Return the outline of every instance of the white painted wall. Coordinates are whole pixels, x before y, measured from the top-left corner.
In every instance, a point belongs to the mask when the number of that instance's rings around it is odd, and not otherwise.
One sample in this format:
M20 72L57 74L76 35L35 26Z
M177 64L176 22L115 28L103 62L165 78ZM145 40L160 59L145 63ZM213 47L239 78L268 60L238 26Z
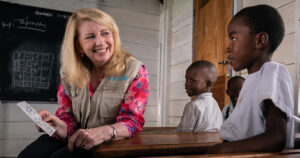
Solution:
M108 1L99 1L98 8L104 11L112 16L115 20L120 30L120 34L123 46L127 50L136 56L140 60L144 63L148 71L149 76L150 90L148 102L146 106L145 117L145 126L157 126L158 122L158 102L159 104L158 95L159 86L160 54L159 35L161 6L159 0L110 0Z
M300 87L300 83L299 85L300 77L300 43L299 45L300 39L300 1L298 0L297 0L295 6L295 39L295 55L296 53L295 60L295 64L296 62L295 69L296 87L295 92L296 90L295 95L299 97L296 98L296 102L298 106L295 107L296 112L299 116L300 112L300 107L299 109L300 101L299 93ZM300 130L296 131L299 132L299 131ZM298 126L299 128L299 125Z
M193 30L193 0L169 0L170 18L171 19L169 28L170 30L170 40L168 53L170 58L169 59L169 63L168 70L169 68L168 89L167 95L166 114L166 126L177 126L179 123L186 103L190 101L190 99L186 93L184 85L185 81L185 72L187 68L192 62L192 52Z
M160 76L160 58L161 56L159 40L161 5L158 0L62 0L49 0L45 1L39 0L0 0L9 2L44 8L72 12L81 8L98 8L106 12L112 16L118 24L123 45L123 47L133 54L146 65L149 74L150 90L149 100L146 106L145 119L146 121L145 126L155 126L159 125L158 108L159 103L158 96L158 91L160 88L159 80ZM19 152L27 145L34 140L41 134L35 130L35 126L23 112L17 108L14 101L6 102L2 101L0 105L0 157L16 157ZM36 110L43 109L47 109L54 114L58 106L57 103L39 102L29 102Z

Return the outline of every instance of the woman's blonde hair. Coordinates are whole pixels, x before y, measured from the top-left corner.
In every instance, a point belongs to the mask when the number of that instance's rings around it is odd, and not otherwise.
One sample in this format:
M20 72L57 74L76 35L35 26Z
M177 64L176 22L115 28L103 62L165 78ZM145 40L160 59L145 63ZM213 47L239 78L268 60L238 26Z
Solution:
M62 79L71 84L81 88L85 86L89 83L90 79L90 72L92 68L93 70L93 65L89 58L86 56L81 57L79 49L78 32L78 27L81 21L93 21L105 26L111 31L113 36L114 42L114 50L113 54L111 58L105 66L105 71L104 69L105 76L111 76L120 74L125 68L125 58L133 56L121 48L121 44L118 27L112 17L102 11L95 9L90 8L88 9L82 9L78 10L72 14L68 21L65 33L61 51L61 69Z

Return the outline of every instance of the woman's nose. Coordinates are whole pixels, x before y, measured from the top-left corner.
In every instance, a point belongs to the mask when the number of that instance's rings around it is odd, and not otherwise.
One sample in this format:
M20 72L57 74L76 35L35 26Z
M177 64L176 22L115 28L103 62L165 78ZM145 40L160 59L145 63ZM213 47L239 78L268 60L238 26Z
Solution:
M104 38L100 35L98 35L95 42L96 42L96 45L100 45L103 44L104 40Z

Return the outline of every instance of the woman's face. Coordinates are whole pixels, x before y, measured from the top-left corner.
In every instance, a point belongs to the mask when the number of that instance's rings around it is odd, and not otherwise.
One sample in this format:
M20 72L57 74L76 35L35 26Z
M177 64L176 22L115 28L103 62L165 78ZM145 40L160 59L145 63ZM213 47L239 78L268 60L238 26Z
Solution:
M114 40L112 32L105 26L100 24L93 21L83 21L79 23L78 32L79 36L78 40L80 48L81 53L84 53L92 62L95 67L101 67L107 63L112 56L114 49Z

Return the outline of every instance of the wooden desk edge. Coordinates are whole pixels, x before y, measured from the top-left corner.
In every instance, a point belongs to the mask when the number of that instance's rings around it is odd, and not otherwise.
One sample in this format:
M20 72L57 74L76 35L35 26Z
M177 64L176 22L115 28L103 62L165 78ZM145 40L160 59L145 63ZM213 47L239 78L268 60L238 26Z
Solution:
M93 154L94 157L124 157L124 156L128 157L135 156L133 157L140 156L148 156L163 155L194 154L202 154L206 152L209 147L214 145L218 143L216 142L210 142L212 143L208 143L202 144L204 143L198 144L200 143L190 144L172 144L168 145L168 144L152 146L151 145L131 146L122 147L104 148L99 147ZM114 151L115 151L115 148L118 148L118 151L113 155L110 154Z
M169 156L165 156L147 157L148 158L201 158L206 157L204 158L211 157L225 158L229 157L236 158L248 157L246 158L255 157L262 157L266 158L281 157L283 158L300 157L300 149L287 149L280 152L255 152L237 153L220 154L202 155L185 155Z

